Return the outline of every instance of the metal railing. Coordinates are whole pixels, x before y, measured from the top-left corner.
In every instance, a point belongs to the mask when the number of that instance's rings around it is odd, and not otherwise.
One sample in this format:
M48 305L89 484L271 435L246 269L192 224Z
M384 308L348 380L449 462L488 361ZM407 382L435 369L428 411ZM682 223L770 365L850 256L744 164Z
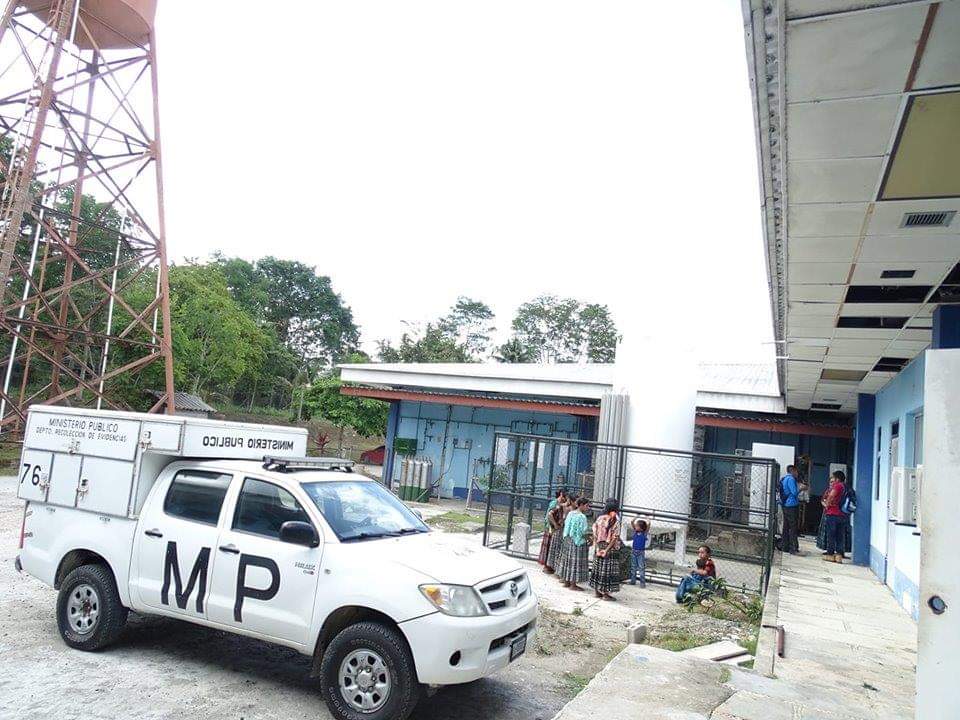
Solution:
M733 455L631 446L517 433L496 433L488 477L482 488L486 502L483 543L520 558L537 559L544 530L546 509L560 487L566 488L571 496L586 496L590 501L591 522L609 497L620 502L626 546L632 536L631 521L640 517L650 525L647 553L647 581L676 584L688 573L700 545L710 545L719 575L733 588L752 593L765 593L773 557L776 514L775 483L780 471L776 460Z

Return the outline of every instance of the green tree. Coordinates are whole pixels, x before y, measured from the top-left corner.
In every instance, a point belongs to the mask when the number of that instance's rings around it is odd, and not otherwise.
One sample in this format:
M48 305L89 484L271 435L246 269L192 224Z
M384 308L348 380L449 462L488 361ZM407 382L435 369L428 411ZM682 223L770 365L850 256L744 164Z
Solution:
M282 260L269 256L252 263L241 259L218 256L214 259L222 270L233 297L260 323L271 327L277 338L298 357L302 366L311 374L336 362L355 349L359 341L359 331L354 322L351 310L334 290L329 277L316 274L315 268L296 261Z
M310 418L322 418L341 429L341 446L343 429L349 427L363 437L379 436L385 433L389 405L381 401L342 394L340 390L342 386L340 379L334 373L319 378L305 390L303 400L304 415Z
M194 393L206 396L213 391L230 387L245 375L259 372L264 362L269 340L263 331L232 297L220 268L212 265L185 265L170 268L170 296L172 337L176 383Z
M460 296L447 314L437 322L437 326L457 341L471 357L478 358L485 356L489 348L491 337L496 329L493 323L495 316L490 307L481 301L475 300L464 296Z
M495 329L492 323L495 315L486 303L461 296L445 315L432 322L426 324L422 330L416 328L404 333L396 346L386 340L378 341L378 357L383 362L406 363L437 363L441 362L458 363L475 362L483 358L488 351L491 336Z
M572 298L560 298L546 294L520 306L511 325L513 333L511 351L516 357L519 353L519 346L523 347L528 355L538 361L552 363L583 362L613 362L618 337L615 325L607 307L602 305L582 303Z
M504 343L498 348L497 353L494 357L498 362L507 363L531 363L536 361L537 355L535 351L516 338L511 338Z

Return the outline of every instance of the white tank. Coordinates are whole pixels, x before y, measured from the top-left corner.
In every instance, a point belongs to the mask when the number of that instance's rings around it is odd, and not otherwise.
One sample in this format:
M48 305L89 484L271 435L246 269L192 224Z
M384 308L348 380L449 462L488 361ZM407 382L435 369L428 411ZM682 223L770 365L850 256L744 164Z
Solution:
M617 352L614 380L615 388L628 395L622 442L627 445L692 452L694 433L698 376L696 359L692 348L684 348L682 339L665 335L658 337L625 334ZM690 458L628 451L625 472L623 506L643 507L671 513L688 514L690 509L692 462ZM683 564L686 538L686 523L654 519L653 526L675 528L677 532L676 564Z

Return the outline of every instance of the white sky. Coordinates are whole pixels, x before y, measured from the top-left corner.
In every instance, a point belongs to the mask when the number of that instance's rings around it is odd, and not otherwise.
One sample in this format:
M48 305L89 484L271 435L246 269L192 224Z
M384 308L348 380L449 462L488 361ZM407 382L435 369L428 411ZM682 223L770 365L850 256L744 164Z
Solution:
M741 359L772 358L772 336L764 267L752 115L739 0L676 2L533 0L381 0L284 3L285 14L256 12L263 4L207 0L203 3L168 0L159 4L158 26L168 242L171 258L203 257L216 250L250 259L269 254L317 265L352 308L368 351L378 338L400 336L403 320L424 322L442 313L461 294L491 304L505 336L517 305L544 292L610 304L621 330L681 333L707 357Z

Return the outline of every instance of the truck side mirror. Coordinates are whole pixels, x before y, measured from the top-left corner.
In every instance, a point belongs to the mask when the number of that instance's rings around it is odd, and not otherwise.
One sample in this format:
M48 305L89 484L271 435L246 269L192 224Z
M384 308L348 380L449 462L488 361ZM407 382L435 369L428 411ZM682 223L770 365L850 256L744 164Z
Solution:
M286 521L281 526L279 536L279 541L309 547L317 547L319 544L319 538L317 532L311 523L300 521Z

